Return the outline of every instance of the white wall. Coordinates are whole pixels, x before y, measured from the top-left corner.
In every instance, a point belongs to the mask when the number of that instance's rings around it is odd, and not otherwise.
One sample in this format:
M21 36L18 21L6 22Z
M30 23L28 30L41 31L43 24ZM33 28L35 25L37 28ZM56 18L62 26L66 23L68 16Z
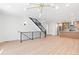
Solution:
M33 31L40 31L40 30L28 17L31 15L26 15L29 14L28 10L26 14L26 12L24 9L25 5L21 3L6 3L8 4L4 3L2 4L0 4L0 41L6 41L11 40L15 40L19 39L19 31L26 31L24 32ZM27 23L24 27L24 23L26 21ZM26 18L23 17L26 16Z
M24 32L33 31L40 31L38 27L28 18L26 16L26 21L27 23L24 27L24 21L25 21L23 17L17 17L8 15L4 16L4 14L2 19L0 16L0 41L14 40L20 39L19 38L19 31L26 31Z
M48 34L53 35L57 35L57 23L55 22L50 22L48 25Z

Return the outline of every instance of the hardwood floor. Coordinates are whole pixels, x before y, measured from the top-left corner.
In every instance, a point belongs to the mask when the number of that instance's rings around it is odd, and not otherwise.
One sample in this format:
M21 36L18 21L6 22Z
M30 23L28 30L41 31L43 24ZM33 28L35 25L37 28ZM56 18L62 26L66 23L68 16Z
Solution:
M64 38L61 38L57 36L47 36L47 38L37 39L31 40L23 41L23 43L21 43L18 41L12 41L8 42L0 43L0 54L3 55L11 55L18 54L25 55L23 54L30 55L28 54L33 55L73 55L71 54L76 55L78 55L79 53L79 39Z

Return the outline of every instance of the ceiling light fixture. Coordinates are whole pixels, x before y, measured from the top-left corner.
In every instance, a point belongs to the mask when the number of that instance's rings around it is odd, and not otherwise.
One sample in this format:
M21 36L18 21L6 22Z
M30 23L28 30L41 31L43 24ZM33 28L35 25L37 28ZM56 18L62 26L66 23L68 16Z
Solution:
M55 9L58 10L59 8L59 6L56 6Z
M31 4L30 3L26 3L27 6Z
M71 5L69 4L65 4L66 7L69 7Z
M11 8L11 5L7 5L8 8Z
M26 9L28 8L24 8L24 11L28 10Z
M52 3L49 5L53 7L55 5Z

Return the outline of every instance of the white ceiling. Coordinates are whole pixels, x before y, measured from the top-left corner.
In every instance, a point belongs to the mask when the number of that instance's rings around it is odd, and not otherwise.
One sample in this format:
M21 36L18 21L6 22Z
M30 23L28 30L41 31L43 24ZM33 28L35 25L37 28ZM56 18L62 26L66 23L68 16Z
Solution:
M38 8L34 8L28 9L25 8L31 7L34 5L28 5L27 7L26 3L3 3L5 4L1 3L3 4L0 3L0 15L8 14L13 15L17 15L21 17L27 17L32 16L30 17L35 17L41 20L45 20L49 22L54 21L52 22L56 21L59 22L63 20L79 20L79 4L77 3L68 4L64 3L54 3L54 8L52 7L43 7L42 11L42 15L43 16L39 17L39 12ZM69 6L68 7L68 5L69 5ZM59 9L56 9L57 8Z
M22 16L24 13L24 4L20 3L3 3L1 4L0 2L0 9L3 13L7 14L18 15Z

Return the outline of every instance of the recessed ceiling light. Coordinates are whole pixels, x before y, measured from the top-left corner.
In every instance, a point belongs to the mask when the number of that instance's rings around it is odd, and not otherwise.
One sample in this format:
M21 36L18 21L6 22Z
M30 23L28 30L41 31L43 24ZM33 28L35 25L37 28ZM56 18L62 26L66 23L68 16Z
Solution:
M11 5L7 5L7 8L11 8Z
M25 11L28 9L24 8L24 12Z
M52 3L49 5L54 6L54 4Z
M59 6L55 6L55 9L58 10L59 8Z
M70 6L70 4L65 4L66 7Z
M26 5L30 5L30 3L26 3Z

